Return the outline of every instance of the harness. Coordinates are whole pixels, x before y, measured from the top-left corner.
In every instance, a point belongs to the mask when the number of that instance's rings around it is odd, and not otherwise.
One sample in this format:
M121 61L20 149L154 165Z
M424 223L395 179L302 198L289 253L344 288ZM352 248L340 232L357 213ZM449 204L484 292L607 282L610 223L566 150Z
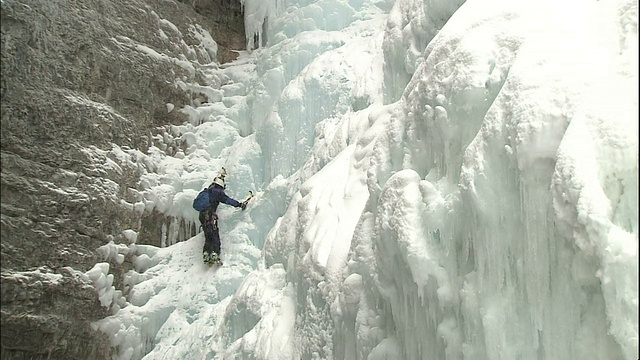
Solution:
M219 229L218 228L217 222L218 224L218 216L216 212L210 210L206 210L207 212L205 215L205 221L204 225L206 226L208 225L212 225L213 230Z

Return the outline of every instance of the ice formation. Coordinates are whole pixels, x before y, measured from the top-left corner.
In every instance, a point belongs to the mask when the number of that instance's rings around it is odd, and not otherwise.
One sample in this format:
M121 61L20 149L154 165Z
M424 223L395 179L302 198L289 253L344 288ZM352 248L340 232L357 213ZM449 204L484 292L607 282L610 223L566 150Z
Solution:
M228 170L228 194L240 199L251 189L257 194L246 211L220 208L224 267L214 272L200 263L203 235L175 244L175 227L165 229L163 249L135 245L135 232L127 232L130 246L110 244L103 251L106 259L133 255L137 269L126 275L126 300L96 326L109 334L120 359L586 359L638 359L638 93L637 2L621 0L615 2L470 0L243 1L249 50L235 62L209 72L225 86L178 85L209 96L210 104L177 110L189 114L192 123L169 128L166 137L179 137L188 143L187 150L167 157L165 149L154 148L149 154L113 150L132 163L144 161L158 171L144 175L141 212L153 208L197 226L197 213L190 208L193 197L223 165ZM118 299L108 277L108 266L98 264L90 274L107 306Z

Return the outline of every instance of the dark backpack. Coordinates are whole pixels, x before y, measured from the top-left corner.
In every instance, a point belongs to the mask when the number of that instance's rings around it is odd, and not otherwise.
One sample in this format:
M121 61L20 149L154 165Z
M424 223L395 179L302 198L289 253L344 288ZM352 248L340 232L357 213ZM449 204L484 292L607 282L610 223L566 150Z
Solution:
M203 211L207 209L211 206L210 194L208 190L208 188L201 191L194 200L193 203L193 208L198 211Z

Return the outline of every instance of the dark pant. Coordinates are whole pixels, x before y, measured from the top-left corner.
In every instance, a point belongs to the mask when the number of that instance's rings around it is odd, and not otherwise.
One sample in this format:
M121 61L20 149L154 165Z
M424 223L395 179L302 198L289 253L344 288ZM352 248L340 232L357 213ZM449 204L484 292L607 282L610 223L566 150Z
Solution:
M220 255L221 240L220 240L218 224L217 222L218 218L216 213L210 210L206 210L199 213L199 219L203 228L205 235L205 240L203 249L203 253L208 252L209 254L216 253Z

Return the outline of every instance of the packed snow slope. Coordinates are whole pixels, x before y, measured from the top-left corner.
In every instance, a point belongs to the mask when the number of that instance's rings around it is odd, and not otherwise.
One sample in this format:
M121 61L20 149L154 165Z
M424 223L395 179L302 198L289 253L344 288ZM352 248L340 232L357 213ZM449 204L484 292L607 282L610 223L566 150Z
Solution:
M89 273L112 315L94 324L109 334L120 359L593 359L638 359L638 62L637 1L386 0L244 1L249 51L229 66L209 66L210 85L178 83L183 89L207 95L209 103L175 110L191 114L191 124L174 127L165 136L182 138L186 147L172 157L155 147L147 155L114 148L123 161L144 161L158 169L142 178L140 211L155 209L199 226L191 201L224 165L228 172L227 194L242 201L250 189L257 194L245 212L222 205L219 210L224 266L216 271L201 264L203 234L175 244L175 229L163 229L164 248L135 245L135 230L126 233L132 244L103 246L105 260L120 262L130 256L137 268L125 275L126 289L115 290L108 263L97 264Z

